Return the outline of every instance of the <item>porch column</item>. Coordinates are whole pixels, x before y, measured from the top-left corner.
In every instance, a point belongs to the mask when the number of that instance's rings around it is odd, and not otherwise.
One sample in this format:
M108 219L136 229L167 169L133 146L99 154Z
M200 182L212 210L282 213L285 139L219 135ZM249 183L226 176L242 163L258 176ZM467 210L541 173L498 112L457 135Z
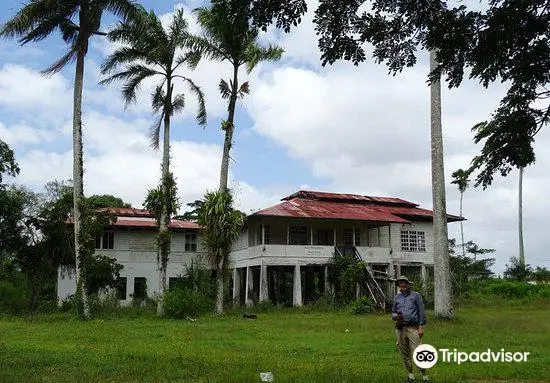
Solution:
M388 234L389 244L389 248L391 249L393 248L392 244L391 229L391 222L388 226Z
M287 238L286 244L289 245L289 238L290 230L290 226L291 225L287 224L287 236L286 240Z
M250 266L246 266L246 277L245 298L245 303L246 307L249 307L253 305L253 300L251 299L251 295L250 293L253 288L253 279L252 270Z
M336 248L336 227L334 227L333 235L334 245Z
M357 299L358 301L361 296L361 286L359 282L357 282L356 285L356 301Z
M313 246L314 235L313 234L314 230L313 223L310 228L310 244Z
M260 302L269 300L268 280L267 267L266 265L262 264L260 268L260 283L259 300Z
M380 247L381 247L380 229L380 226L377 227L378 241L377 246Z
M390 280L388 284L388 298L391 298L392 300L396 293L396 289L395 280L394 280L396 277L394 264L390 262L388 265L387 271L387 275Z
M355 226L353 226L352 229L352 243L355 248L355 242L356 244L355 237L356 239L355 232Z
M296 265L295 268L294 272L293 285L293 305L296 306L302 306L303 304L302 298L301 279L301 274L300 265Z
M233 305L234 307L238 307L240 303L240 273L237 267L235 265L233 272Z
M332 292L331 285L329 281L329 266L325 266L324 269L324 276L325 290L325 294L329 296L332 296Z
M262 224L261 227L261 242L262 240L261 244L264 245L265 245L265 225Z
M396 277L398 277L402 275L401 272L401 265L396 265L396 275L397 273Z

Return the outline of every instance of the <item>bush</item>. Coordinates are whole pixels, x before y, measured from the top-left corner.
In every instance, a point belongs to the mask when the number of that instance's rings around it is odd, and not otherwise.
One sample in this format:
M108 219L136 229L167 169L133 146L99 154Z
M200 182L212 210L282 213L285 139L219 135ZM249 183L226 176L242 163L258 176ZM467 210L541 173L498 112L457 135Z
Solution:
M364 297L362 297L357 300L349 304L349 309L351 313L357 315L361 315L369 313L374 312L376 308L376 305L374 301L370 298Z
M202 293L202 292L186 288L181 289L175 289L165 292L164 299L165 312L167 317L176 318L195 317L210 311L212 310L214 304L213 300Z
M521 300L544 299L550 298L550 285L544 284L535 285L524 282L496 279L495 280L479 281L469 282L467 291L468 291L467 297L472 298L495 298L511 300Z
M19 288L12 283L7 281L0 281L0 312L10 314L19 314L25 311L28 301L24 289Z

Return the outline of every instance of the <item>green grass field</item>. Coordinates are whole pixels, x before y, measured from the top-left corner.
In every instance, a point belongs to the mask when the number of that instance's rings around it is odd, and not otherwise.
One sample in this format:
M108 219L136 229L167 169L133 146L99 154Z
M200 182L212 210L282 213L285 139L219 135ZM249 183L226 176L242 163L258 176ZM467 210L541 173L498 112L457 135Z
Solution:
M223 316L203 316L195 322L161 319L149 316L95 319L87 322L78 321L67 315L55 314L28 318L0 317L0 382L260 382L259 372L273 371L275 382L400 382L406 375L395 346L393 323L389 315L375 314L357 317L346 312L316 312L305 309L276 311L259 315L257 320L243 319L236 313ZM438 348L455 348L467 352L492 350L527 351L531 353L527 363L465 363L460 365L440 362L429 371L434 382L550 382L550 301L481 308L462 308L457 310L457 321L437 323L429 312L424 341Z

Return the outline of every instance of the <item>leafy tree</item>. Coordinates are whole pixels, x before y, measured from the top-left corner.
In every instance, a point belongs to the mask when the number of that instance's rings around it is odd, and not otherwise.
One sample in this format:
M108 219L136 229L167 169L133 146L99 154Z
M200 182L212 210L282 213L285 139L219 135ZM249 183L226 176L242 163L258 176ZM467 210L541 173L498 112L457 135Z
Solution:
M550 271L549 269L545 267L541 267L537 266L535 270L533 271L531 276L534 281L541 283L550 281Z
M332 283L335 288L335 297L337 301L347 304L356 300L356 287L357 283L361 283L366 280L365 271L365 264L363 261L359 261L353 256L343 254L345 255L339 256L335 255L331 261L332 265L329 269L328 280Z
M222 192L210 192L206 193L203 207L198 222L203 228L201 231L201 237L202 243L207 252L207 256L216 269L216 313L223 313L224 281L227 268L232 244L240 234L243 223L242 214L233 207L233 197L227 189Z
M178 74L178 68L185 64L190 69L195 69L200 59L200 55L193 51L183 50L189 37L188 26L182 10L178 9L175 13L167 30L163 27L161 21L154 12L143 12L137 21L131 21L123 23L109 33L110 40L125 44L108 57L102 67L102 73L107 74L120 70L101 82L106 85L114 81L124 81L122 95L127 105L136 101L136 93L143 81L156 76L159 80L152 95L152 105L153 113L158 116L150 131L151 144L155 149L159 149L161 128L163 124L163 152L161 184L162 191L159 195L163 197L159 219L159 239L166 242L160 243L161 255L159 294L163 295L166 287L166 265L169 255L170 234L168 228L171 216L169 195L171 178L170 171L170 137L171 117L185 108L185 95L174 91L175 81L183 81L191 92L198 100L198 110L196 118L199 125L206 125L206 111L203 91L189 78ZM163 316L163 300L159 299L156 315Z
M201 210L204 204L204 200L196 200L187 204L185 205L192 209L192 210L186 212L182 215L174 217L174 218L178 219L194 221L197 221Z
M102 195L93 195L87 198L88 203L90 204L91 208L105 208L109 207L116 208L131 208L131 203L125 203L120 197L116 197L112 195L106 194Z
M258 43L259 28L251 24L252 12L255 2L251 0L228 1L224 0L213 0L211 8L202 7L195 10L202 29L202 35L192 37L189 41L191 47L210 59L218 61L226 61L231 64L233 70L232 77L227 81L221 78L219 88L222 98L228 100L228 118L222 122L221 127L225 134L224 145L220 176L220 191L224 191L227 187L230 152L232 145L234 129L234 118L237 99L242 98L249 93L249 82L245 81L239 84L239 69L245 65L248 74L262 61L274 61L279 60L283 52L282 48L275 46L262 47Z
M96 35L105 35L100 29L103 12L110 12L125 19L136 15L136 7L134 2L130 0L35 0L28 3L0 28L0 36L20 39L21 44L40 41L46 38L55 30L59 30L63 39L69 46L68 52L56 62L42 72L52 76L70 63L76 60L73 108L73 164L74 198L73 217L74 221L75 241L80 238L83 191L82 113L82 97L85 57L88 51L90 38ZM80 271L82 260L80 256L80 249L85 244L75 242L75 249L78 286L85 286L85 281ZM90 316L85 287L82 291L83 307L83 314L86 319Z
M2 187L3 175L6 174L10 176L14 177L18 175L20 170L15 160L14 153L7 143L0 139L0 187Z
M457 169L459 170L454 171L451 176L454 180L450 183L457 185L460 193L460 217L463 217L463 196L469 184L469 178L470 172L462 169ZM461 237L462 255L465 256L465 247L463 226L463 222L461 219L460 223L461 233Z
M451 255L450 260L451 273L453 282L453 290L455 294L459 294L465 291L467 282L471 280L477 280L488 279L494 274L490 269L494 264L495 258L476 259L480 255L494 253L495 249L489 249L481 248L472 241L466 242L467 254L472 255L472 257L455 253L456 241L454 238L449 240L449 251Z
M504 272L504 278L509 279L520 281L527 281L531 276L533 271L530 265L519 262L521 261L516 257L510 257L510 264L506 264L506 268Z

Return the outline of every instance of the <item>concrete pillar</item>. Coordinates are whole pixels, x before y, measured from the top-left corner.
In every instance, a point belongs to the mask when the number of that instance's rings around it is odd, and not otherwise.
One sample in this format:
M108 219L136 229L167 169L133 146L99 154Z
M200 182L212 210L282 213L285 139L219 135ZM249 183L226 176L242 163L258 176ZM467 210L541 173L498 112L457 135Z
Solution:
M248 265L246 268L246 277L245 298L245 304L248 308L249 307L253 305L253 301L252 299L251 292L253 289L253 281L252 268Z
M302 306L303 304L302 296L301 279L301 274L300 265L296 265L295 268L294 272L293 285L293 305L296 306Z
M324 276L325 290L325 294L329 296L332 296L332 291L331 284L329 281L329 266L325 266L324 269Z
M314 234L313 236L314 228L312 224L310 227L310 243L313 247L314 241L313 243L314 239Z
M334 245L335 247L336 245L336 227L334 227L333 235Z
M265 225L262 224L261 227L261 244L264 245L265 245Z
M260 283L259 300L260 302L269 300L268 278L267 267L267 266L262 264L260 268Z
M402 275L401 272L401 265L396 265L396 277L398 277Z
M237 267L235 267L233 271L233 306L237 308L240 304L240 287L241 283L240 278L240 273Z
M359 282L357 282L356 285L356 300L358 300L361 296L361 286Z

